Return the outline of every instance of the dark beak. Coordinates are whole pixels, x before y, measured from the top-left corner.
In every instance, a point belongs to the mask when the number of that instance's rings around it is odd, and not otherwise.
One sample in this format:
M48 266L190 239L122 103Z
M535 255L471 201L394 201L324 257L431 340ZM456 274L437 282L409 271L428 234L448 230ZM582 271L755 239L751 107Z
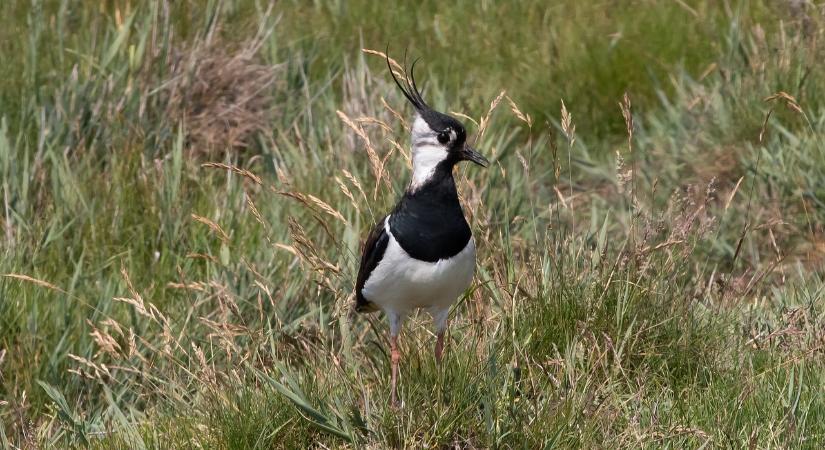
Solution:
M460 153L463 160L471 161L483 167L488 167L489 163L488 159L468 145L466 143Z

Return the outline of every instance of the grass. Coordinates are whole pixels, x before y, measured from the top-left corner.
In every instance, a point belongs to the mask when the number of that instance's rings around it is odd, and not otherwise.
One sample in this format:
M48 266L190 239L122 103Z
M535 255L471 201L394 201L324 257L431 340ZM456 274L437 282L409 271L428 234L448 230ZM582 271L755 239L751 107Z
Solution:
M681 447L820 448L825 437L823 334L825 167L821 6L778 2L636 2L631 7L577 2L427 3L400 14L367 2L225 2L158 2L117 1L95 7L64 1L12 2L0 19L0 204L0 441L4 446L125 448L488 447ZM476 282L453 310L445 364L435 367L428 316L413 317L402 336L401 409L390 408L386 323L349 313L361 238L406 186L408 108L390 80L382 58L360 49L383 51L389 41L392 57L421 56L427 97L437 107L463 114L478 148L494 162L491 169L459 168L460 191L480 249Z

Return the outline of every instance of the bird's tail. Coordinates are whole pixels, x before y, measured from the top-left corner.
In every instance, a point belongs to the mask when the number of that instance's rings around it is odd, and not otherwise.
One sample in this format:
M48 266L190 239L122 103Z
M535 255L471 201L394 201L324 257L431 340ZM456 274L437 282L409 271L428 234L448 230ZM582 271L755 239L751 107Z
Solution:
M355 312L360 313L371 313L379 311L378 306L374 303L367 300L361 295L356 295L356 301L353 308Z

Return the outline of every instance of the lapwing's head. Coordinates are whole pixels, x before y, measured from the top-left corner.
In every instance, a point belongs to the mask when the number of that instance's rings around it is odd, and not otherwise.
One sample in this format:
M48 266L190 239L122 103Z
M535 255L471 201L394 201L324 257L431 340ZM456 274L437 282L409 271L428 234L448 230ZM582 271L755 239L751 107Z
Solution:
M466 142L466 131L463 125L454 117L437 111L430 107L423 99L417 87L414 74L415 62L411 66L409 77L405 76L403 85L396 76L387 57L387 63L394 81L407 99L415 109L416 115L413 123L412 134L413 185L419 184L431 175L439 164L444 164L450 169L460 161L471 161L483 167L488 165L489 161Z

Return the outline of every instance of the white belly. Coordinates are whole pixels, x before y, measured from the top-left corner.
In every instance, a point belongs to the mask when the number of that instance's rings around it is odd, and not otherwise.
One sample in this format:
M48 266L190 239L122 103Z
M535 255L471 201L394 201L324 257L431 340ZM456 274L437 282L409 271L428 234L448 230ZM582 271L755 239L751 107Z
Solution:
M367 279L362 292L366 299L376 304L388 313L394 313L403 317L416 308L427 308L432 311L446 311L468 287L471 283L475 268L475 241L471 238L463 250L449 259L443 259L433 263L414 259L405 252L386 227L389 239L383 258Z

